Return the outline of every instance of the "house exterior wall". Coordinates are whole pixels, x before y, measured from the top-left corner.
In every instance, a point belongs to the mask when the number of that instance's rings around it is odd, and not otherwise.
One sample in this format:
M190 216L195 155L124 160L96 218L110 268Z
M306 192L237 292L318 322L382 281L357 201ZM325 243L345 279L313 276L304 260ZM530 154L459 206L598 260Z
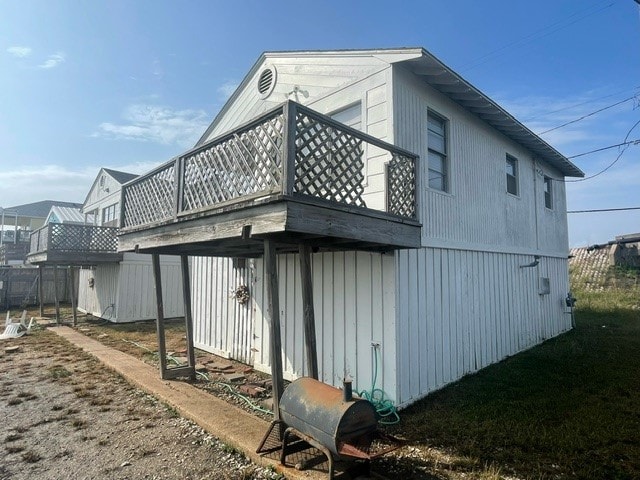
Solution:
M251 72L246 82L226 111L222 115L214 129L207 135L206 142L267 111L288 100L294 100L303 104L309 104L334 92L341 87L349 85L378 71L388 69L388 64L369 55L357 57L352 55L336 56L330 59L320 55L311 54L298 57L285 57L271 56ZM257 89L257 83L262 70L268 66L274 66L276 70L276 81L274 89L270 95L263 99Z
M255 83L262 68L258 68L208 136L210 140L290 98L328 115L357 103L361 105L361 128L371 135L418 154L421 158L419 219L423 225L422 248L384 255L359 252L313 254L312 262L314 303L320 375L323 382L339 386L345 373L354 377L356 389L370 388L378 363L378 386L402 407L465 375L532 346L571 328L562 302L568 291L566 202L563 182L553 182L553 209L544 207L544 176L561 179L560 173L401 67L363 60L358 75L346 80L337 73L347 67L331 65L340 82L320 85L313 82L330 82L328 70L305 59L267 59L266 63L280 61L292 68L285 89L263 101L256 95ZM269 335L263 262L256 259L254 269L233 272L227 259L194 259L192 273L196 346L235 358L233 342L239 332L246 352L246 333L252 332L253 364L257 370L270 372ZM298 255L278 255L280 310L285 378L291 379L306 374ZM431 109L447 119L451 190L446 194L428 189L427 111ZM371 208L384 206L384 164L387 158L373 149L367 149L365 202ZM229 289L240 281L250 286L250 311L241 314L229 304ZM506 193L505 161L508 153L519 160L519 191L517 197ZM294 97L285 94L296 87L310 95ZM534 260L534 255L540 255L538 266L521 268ZM548 294L539 288L548 279ZM283 79L278 63L278 85Z
M153 274L150 255L125 253L123 262L111 264L100 264L92 268L80 270L79 281L78 306L79 310L115 323L122 323L156 318L156 303ZM164 314L166 318L179 317L184 315L181 274L181 268L179 257L169 256L161 256L161 264ZM89 278L93 278L93 287L90 286Z
M370 389L373 379L375 363L378 362L377 387L389 392L395 392L396 325L395 284L394 255L351 251L312 254L312 275L319 375L323 382L337 386L341 385L345 374L352 377L357 390ZM302 317L303 313L299 261L298 254L278 255L280 315L285 378L291 380L307 374ZM270 373L270 361L269 357L270 333L267 314L266 281L262 258L256 261L256 275L252 294L255 311L255 369ZM380 345L378 352L372 343Z
M194 345L198 348L226 358L232 358L248 364L253 364L253 328L254 316L253 295L255 272L255 264L253 260L246 260L243 267L235 267L232 258L191 257L192 314L194 327ZM250 300L242 305L234 298L233 293L242 285L249 287Z
M561 178L560 173L536 159L528 152L402 68L395 68L393 80L394 144L419 154L422 160L421 221L423 225L423 248L416 250L405 250L397 253L398 357L398 388L395 402L404 406L466 374L498 361L569 329L571 324L562 302L568 291L568 245L565 191L563 182L553 182L553 209L545 209L543 177ZM429 108L447 120L450 192L444 193L427 188L428 169L427 112ZM516 157L519 165L519 196L506 193L506 153ZM540 279L549 279L549 294L539 294ZM521 269L534 260L534 255L540 255L539 266Z
M118 300L119 264L116 263L112 264L102 264L95 267L81 269L79 273L78 304L78 309L83 312L97 317L116 322L118 321L117 311L115 307L119 302Z
M111 205L118 204L116 210L117 218L119 218L120 209L119 204L120 200L121 184L110 175L101 170L85 200L82 209L83 214L86 214L95 212L94 221L95 225L102 226L103 210Z

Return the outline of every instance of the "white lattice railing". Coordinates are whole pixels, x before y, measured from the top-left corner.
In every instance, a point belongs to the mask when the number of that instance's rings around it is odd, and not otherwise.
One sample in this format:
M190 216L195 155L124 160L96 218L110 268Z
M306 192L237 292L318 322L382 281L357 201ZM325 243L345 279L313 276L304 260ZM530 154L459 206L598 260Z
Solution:
M117 251L117 227L106 227L79 225L50 223L31 233L31 242L29 254L45 252L114 253Z
M366 182L366 152L369 145L386 154L386 213L412 219L416 218L417 156L333 120L299 104L290 101L226 135L213 140L182 155L125 185L122 194L122 230L177 221L180 217L270 195L284 195L290 197L311 197L317 200L367 209L364 197Z

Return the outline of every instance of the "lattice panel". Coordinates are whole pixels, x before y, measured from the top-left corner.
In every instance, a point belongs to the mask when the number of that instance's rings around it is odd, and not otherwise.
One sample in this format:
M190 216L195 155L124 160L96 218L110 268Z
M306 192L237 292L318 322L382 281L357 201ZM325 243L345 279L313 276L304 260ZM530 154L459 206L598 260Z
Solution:
M317 197L322 199L355 206L367 207L362 197L364 189L364 168L362 140L339 129L324 123L300 111L296 118L296 151L294 192Z
M130 227L148 224L172 218L175 212L174 197L176 188L175 179L175 170L176 166L175 162L156 173L137 182L127 186L123 189L124 213L124 227Z
M387 212L397 215L412 218L416 218L416 182L415 161L411 158L394 153L391 160L387 165Z
M77 252L117 252L117 228L75 225L57 224L49 224L50 232L50 241L49 250L54 251Z
M220 143L208 145L185 159L183 192L181 206L183 212L206 207L262 192L279 190L282 174L283 142L284 128L283 115L280 114L247 130L238 133Z
M45 232L45 239L47 230L45 229L39 229L32 233L30 239L30 252L38 252L44 250L46 247L46 245L42 246L41 236L43 231Z

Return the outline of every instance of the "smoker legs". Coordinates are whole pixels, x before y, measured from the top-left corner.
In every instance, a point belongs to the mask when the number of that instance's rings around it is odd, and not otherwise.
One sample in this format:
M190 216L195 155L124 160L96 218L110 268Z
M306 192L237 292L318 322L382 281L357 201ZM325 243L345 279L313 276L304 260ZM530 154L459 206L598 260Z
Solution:
M282 447L280 463L286 466L286 457L290 452L286 449L288 448L289 438L292 434L296 437L300 439L321 451L327 458L329 466L328 476L329 480L333 480L334 476L334 459L332 453L324 446L309 436L302 433L292 427L290 427L285 430L282 441Z

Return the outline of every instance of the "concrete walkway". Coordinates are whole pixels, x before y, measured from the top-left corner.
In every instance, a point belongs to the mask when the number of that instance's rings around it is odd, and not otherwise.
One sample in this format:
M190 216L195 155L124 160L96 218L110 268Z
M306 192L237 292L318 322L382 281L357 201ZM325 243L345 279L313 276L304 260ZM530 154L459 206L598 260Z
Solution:
M49 329L95 357L107 366L124 377L127 381L173 407L184 417L196 423L210 434L241 451L255 463L264 466L271 465L291 479L326 479L327 475L316 471L298 471L292 468L285 468L278 463L258 455L255 451L267 430L269 423L234 406L196 387L182 381L168 381L160 379L159 370L129 355L104 345L68 327L60 326Z

